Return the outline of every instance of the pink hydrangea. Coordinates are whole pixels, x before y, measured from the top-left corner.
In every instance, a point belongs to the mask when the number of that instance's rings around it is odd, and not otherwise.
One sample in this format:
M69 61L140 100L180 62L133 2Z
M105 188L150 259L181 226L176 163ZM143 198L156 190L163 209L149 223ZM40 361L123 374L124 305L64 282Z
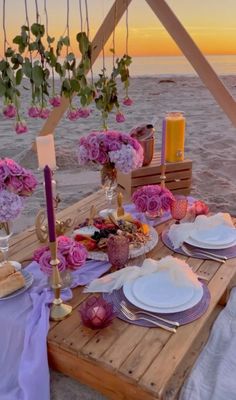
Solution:
M3 115L7 118L14 118L16 116L17 112L15 105L11 103L11 104L6 105L3 109Z
M15 130L17 134L22 134L27 132L28 130L28 128L25 121L24 120L20 120L16 122L15 126Z
M86 137L82 137L79 142L78 155L79 163L83 165L91 161L104 165L104 164L113 163L115 168L125 173L127 173L142 166L143 158L143 149L137 140L124 133L115 131L97 132L93 131Z
M49 99L49 103L54 107L59 107L61 103L61 96L59 95L55 95Z
M5 190L1 190L0 193L0 221L3 222L8 222L9 220L13 220L18 217L18 216L23 208L24 205L22 199L17 194L9 192L10 191Z

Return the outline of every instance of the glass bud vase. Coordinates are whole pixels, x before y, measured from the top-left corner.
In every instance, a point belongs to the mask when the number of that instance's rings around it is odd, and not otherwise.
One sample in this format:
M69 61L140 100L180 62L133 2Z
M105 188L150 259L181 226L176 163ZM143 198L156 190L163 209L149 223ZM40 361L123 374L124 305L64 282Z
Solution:
M0 267L4 265L8 260L9 240L13 233L13 222L11 221L0 222L0 251L2 252L3 256L3 262L0 263Z
M106 198L108 202L109 207L110 206L116 189L117 187L117 171L113 163L104 164L101 170L101 180L102 186L105 191Z

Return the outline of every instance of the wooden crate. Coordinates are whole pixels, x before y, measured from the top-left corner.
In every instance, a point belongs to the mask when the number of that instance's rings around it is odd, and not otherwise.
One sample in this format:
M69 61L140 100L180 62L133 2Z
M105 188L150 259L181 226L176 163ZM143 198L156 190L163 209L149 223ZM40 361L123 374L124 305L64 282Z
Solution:
M160 153L155 153L151 164L138 169L129 174L125 174L118 172L118 185L125 190L125 191L129 197L138 187L145 185L154 184L160 184L160 176L161 172L160 161ZM192 166L192 161L188 159L178 162L166 164L166 187L171 190L175 194L179 194L188 195L191 190Z

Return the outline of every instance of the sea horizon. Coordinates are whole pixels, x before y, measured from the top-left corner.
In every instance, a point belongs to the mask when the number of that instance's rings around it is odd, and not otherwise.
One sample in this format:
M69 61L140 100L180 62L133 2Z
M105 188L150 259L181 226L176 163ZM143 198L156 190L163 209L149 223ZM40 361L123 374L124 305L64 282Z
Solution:
M186 56L136 56L132 57L132 63L130 66L130 75L133 77L166 76L174 76L178 75L191 76L197 76L197 73L185 57ZM204 55L218 75L236 75L236 55ZM100 73L103 65L102 57L99 57L96 61L93 67L93 73L96 77ZM112 57L110 56L105 58L105 66L109 74L112 67Z

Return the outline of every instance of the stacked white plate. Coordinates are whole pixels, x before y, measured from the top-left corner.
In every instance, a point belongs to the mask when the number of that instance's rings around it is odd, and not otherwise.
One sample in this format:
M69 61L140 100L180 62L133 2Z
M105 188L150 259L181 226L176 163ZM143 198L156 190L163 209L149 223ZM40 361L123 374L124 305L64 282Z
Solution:
M236 245L236 229L229 227L225 225L219 225L216 227L204 230L199 230L194 232L185 242L191 245L202 248L209 249L222 249L229 248Z
M203 295L203 290L202 286L198 287L191 285L182 286L177 284L172 278L169 271L163 270L158 272L140 277L130 282L126 282L123 287L123 291L126 298L134 305L144 310L159 313L173 313L186 310L197 304L201 299Z

